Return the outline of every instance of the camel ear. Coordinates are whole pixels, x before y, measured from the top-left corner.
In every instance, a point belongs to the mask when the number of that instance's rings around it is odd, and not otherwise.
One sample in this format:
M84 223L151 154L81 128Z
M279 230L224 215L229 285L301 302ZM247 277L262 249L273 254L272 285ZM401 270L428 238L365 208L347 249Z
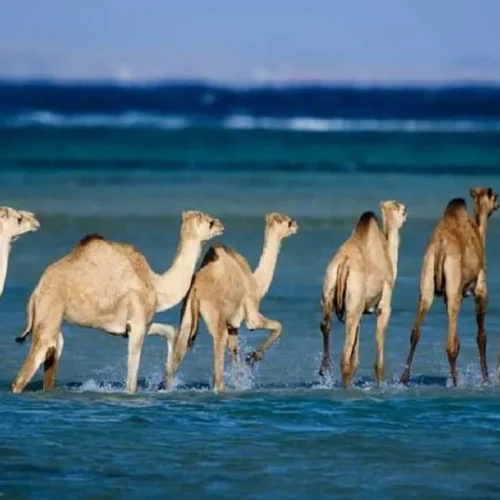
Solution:
M476 193L476 188L470 188L470 195L473 199L476 197L477 191Z
M183 211L182 214L182 221L184 222L192 218L193 216L193 211L189 210L187 211Z

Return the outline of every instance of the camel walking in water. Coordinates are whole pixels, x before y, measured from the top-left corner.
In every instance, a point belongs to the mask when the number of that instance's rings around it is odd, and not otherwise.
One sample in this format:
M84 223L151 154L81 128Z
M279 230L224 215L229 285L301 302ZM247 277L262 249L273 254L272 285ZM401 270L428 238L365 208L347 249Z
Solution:
M448 204L428 243L424 257L420 280L420 290L417 313L411 334L409 352L405 369L401 377L401 383L408 384L414 354L420 335L420 329L425 317L431 306L435 296L443 296L448 314L448 333L446 347L453 385L457 386L457 377L456 362L460 347L460 343L457 331L457 322L463 298L473 293L475 298L477 329L477 343L479 351L481 370L484 382L489 381L486 357L486 336L484 323L487 304L486 264L485 249L487 222L491 214L498 209L498 194L489 187L478 187L469 189L474 205L474 220L468 215L465 199L459 198L452 199Z
M171 267L163 274L159 275L153 272L144 256L134 247L127 244L109 241L98 235L88 235L68 254L48 267L31 295L27 307L27 325L25 331L16 340L21 343L31 332L33 336L30 352L12 384L12 391L19 394L44 362L44 389L54 388L56 372L63 347L61 325L63 321L128 337L128 354L127 391L134 394L137 389L137 379L143 342L145 335L159 334L167 338L169 358L176 331L173 326L152 322L154 313L170 309L180 302L187 292L204 242L223 233L224 227L220 221L202 212L183 211L179 245Z
M173 356L167 364L165 384L167 388L171 387L172 379L188 348L192 348L198 331L198 322L201 315L213 339L214 349L214 390L221 392L225 390L223 375L225 349L228 344L234 365L239 362L238 339L238 329L244 320L249 330L262 329L268 330L272 333L260 348L248 355L247 362L253 363L262 359L266 350L279 338L282 332L281 322L264 317L259 311L260 302L268 291L273 277L282 240L298 232L298 223L286 215L275 213L266 214L266 225L263 251L258 265L253 273L246 259L239 253L221 244L210 247L203 259L200 269L196 272L190 289L183 303L179 330L175 341Z
M39 229L40 224L36 217L32 212L16 210L10 207L0 206L0 297L3 293L8 269L10 253L12 244L22 235L29 232L34 232Z
M372 211L363 213L357 222L351 236L340 248L328 265L325 274L321 301L323 317L320 328L323 336L323 357L319 373L323 377L330 371L331 361L329 350L329 340L332 312L335 312L339 320L345 323L346 337L341 359L343 387L349 387L359 364L359 346L360 324L363 314L377 313L375 374L379 385L384 380L384 340L391 312L391 299L397 275L398 254L400 242L400 230L407 218L407 211L404 205L396 201L386 201L380 203L383 225L382 231L379 227L376 215Z

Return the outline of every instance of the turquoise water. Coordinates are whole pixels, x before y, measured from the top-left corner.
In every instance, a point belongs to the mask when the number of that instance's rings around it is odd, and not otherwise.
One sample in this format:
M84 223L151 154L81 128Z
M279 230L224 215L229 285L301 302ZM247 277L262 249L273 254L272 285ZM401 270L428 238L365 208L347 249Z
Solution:
M498 190L498 132L376 132L370 133L213 129L164 130L143 128L40 126L2 128L0 132L0 204L36 211L41 221L41 231L21 238L13 247L6 287L0 303L0 494L4 498L156 498L161 496L191 498L496 498L500 493L500 393L496 384L481 385L472 299L464 301L458 329L462 344L458 361L460 380L458 388L450 387L448 362L445 354L446 318L442 301L437 299L424 325L416 355L410 388L399 384L416 307L421 262L427 240L449 198L468 195L469 187L487 184ZM65 326L65 344L56 391L42 392L40 372L22 395L11 395L9 387L30 346L13 342L24 326L26 299L46 266L70 250L85 233L94 232L138 246L158 272L169 267L177 244L181 209L204 210L223 220L227 230L220 240L238 249L255 266L262 247L265 212L282 211L298 219L300 232L284 242L272 286L261 307L263 313L284 323L284 335L252 373L248 368L235 374L226 360L227 394L212 393L212 346L203 324L195 347L180 367L172 393L159 390L166 348L161 338L148 337L143 350L138 395L124 393L126 344L123 339L69 325ZM376 210L381 200L395 198L408 205L408 221L402 231L398 279L386 341L386 383L380 388L374 384L374 317L363 318L359 369L352 389L340 389L339 356L344 336L343 325L332 324L333 379L323 382L317 374L321 358L320 299L323 274L329 259L350 233L357 217L363 210ZM500 343L500 216L491 216L487 240L489 300L487 319L489 371L493 374ZM265 332L241 330L243 350L254 348L264 340ZM159 320L176 324L180 314L179 307L158 315Z

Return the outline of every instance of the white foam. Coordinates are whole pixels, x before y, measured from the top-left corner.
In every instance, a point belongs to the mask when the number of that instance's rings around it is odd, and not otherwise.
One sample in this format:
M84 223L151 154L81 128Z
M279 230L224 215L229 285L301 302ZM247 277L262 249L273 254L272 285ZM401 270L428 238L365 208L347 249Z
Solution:
M373 119L320 118L312 116L283 118L237 114L231 115L220 120L207 117L194 117L137 112L132 111L116 114L87 113L83 114L62 114L44 110L39 110L11 116L5 116L0 121L5 126L16 127L37 126L58 127L107 127L130 128L153 128L171 130L184 129L190 127L221 127L225 129L244 130L278 130L296 132L324 133L333 132L378 132L382 133L403 132L407 133L438 132L456 133L471 132L500 132L500 121L457 120Z

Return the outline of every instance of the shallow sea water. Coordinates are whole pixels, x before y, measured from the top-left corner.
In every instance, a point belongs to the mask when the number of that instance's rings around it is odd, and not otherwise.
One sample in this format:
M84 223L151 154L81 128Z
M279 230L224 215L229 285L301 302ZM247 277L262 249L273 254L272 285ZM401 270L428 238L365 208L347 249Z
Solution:
M465 300L460 319L459 388L449 387L449 369L445 353L446 319L443 302L437 298L424 326L415 359L411 387L398 384L409 343L409 336L416 309L421 261L427 240L448 199L467 195L471 185L499 185L496 177L472 177L310 173L304 172L212 172L208 173L75 171L46 173L27 170L16 175L3 171L2 204L35 210L40 216L42 227L38 233L22 237L13 247L6 287L0 309L0 498L150 498L165 497L274 498L496 498L500 493L500 390L494 383L484 386L480 381L473 300ZM144 344L138 395L124 394L126 340L69 325L64 327L65 344L56 391L42 393L40 372L22 395L10 395L9 387L30 346L16 344L13 339L24 327L26 299L46 265L68 252L85 233L94 232L139 246L156 271L167 269L175 252L182 209L203 209L225 221L226 233L219 239L240 250L255 266L263 244L264 212L278 210L297 218L300 232L284 242L272 286L261 307L263 314L283 321L284 335L254 370L245 369L235 374L226 358L227 394L212 393L212 345L203 324L194 350L185 357L172 392L157 390L162 377L166 347L161 338L149 337ZM386 383L380 388L374 384L374 317L363 318L359 369L352 389L340 389L338 361L344 338L344 328L334 321L332 331L333 379L323 382L317 374L321 357L320 312L319 301L324 270L333 253L349 234L361 210L378 210L378 201L394 197L408 205L408 221L402 232L399 273L386 340ZM500 341L500 238L498 214L491 217L487 245L490 300L487 317L489 370L493 374ZM243 350L254 348L264 341L265 332L241 330ZM159 320L176 324L180 313L178 307L157 316Z

